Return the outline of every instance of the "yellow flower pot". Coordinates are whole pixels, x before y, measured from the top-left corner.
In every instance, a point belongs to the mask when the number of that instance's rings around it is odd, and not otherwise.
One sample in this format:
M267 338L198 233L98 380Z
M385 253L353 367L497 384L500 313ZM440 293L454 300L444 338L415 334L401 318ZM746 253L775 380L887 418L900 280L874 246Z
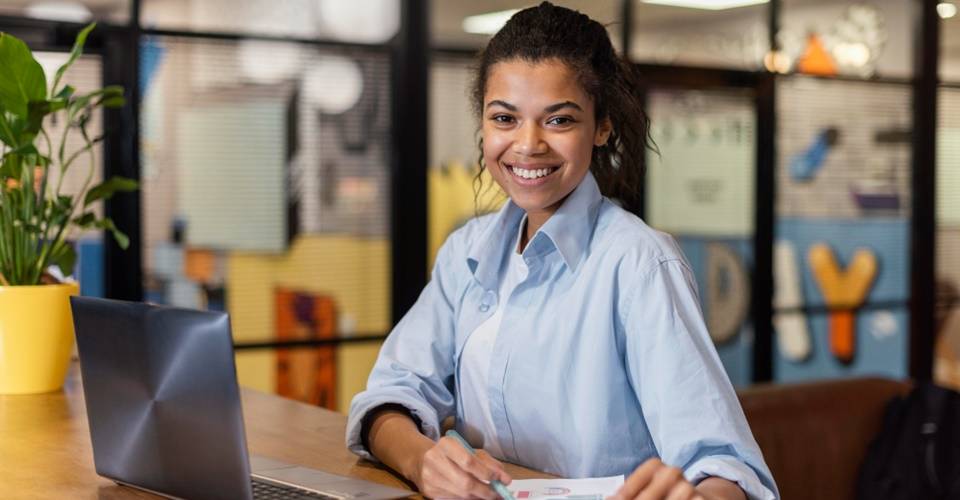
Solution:
M22 394L52 392L62 387L69 364L74 342L74 331L69 296L79 294L78 285L69 283L54 285L22 286L0 286L0 394Z

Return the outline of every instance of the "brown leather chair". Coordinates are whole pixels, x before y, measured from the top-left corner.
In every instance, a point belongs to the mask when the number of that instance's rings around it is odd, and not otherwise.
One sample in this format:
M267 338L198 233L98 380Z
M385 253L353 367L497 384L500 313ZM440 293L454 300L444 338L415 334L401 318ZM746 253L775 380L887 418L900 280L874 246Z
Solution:
M737 391L745 414L784 500L854 500L858 471L870 443L880 430L886 405L896 395L905 394L911 385L907 382L876 378L858 378L794 384L768 384L754 386Z

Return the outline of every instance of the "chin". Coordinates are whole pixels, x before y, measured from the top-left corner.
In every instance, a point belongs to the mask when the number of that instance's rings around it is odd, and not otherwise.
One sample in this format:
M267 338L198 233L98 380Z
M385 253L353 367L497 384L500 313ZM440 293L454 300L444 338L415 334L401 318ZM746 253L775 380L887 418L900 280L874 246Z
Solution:
M520 196L516 197L510 196L513 203L527 212L541 212L546 210L551 205L547 200L537 199L532 199L526 196Z

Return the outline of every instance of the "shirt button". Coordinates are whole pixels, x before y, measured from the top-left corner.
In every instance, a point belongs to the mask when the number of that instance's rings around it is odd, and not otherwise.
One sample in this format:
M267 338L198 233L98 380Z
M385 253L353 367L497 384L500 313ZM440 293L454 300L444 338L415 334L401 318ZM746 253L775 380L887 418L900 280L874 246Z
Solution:
M479 312L488 312L490 308L496 305L497 300L497 296L495 292L491 290L486 290L481 299L481 303L479 307Z

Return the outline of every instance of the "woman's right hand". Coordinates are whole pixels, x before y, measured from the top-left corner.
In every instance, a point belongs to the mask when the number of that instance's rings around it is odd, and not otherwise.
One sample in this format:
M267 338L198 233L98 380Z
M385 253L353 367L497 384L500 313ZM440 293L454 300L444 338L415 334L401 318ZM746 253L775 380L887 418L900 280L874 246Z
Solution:
M496 479L507 485L513 480L504 469L502 464L483 450L477 450L476 455L470 454L456 439L449 437L442 437L434 446L426 450L420 459L417 476L413 479L424 496L432 498L468 498L493 500L501 498L488 483L492 480Z

